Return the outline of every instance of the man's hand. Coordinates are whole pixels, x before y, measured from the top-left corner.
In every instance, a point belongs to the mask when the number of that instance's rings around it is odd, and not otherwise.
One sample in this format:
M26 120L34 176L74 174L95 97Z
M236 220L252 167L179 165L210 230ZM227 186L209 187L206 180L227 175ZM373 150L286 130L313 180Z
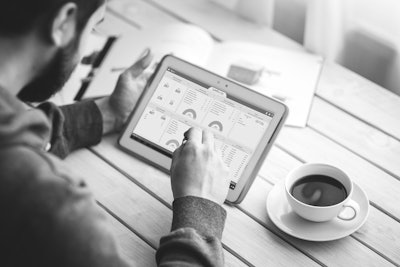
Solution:
M136 104L146 85L151 73L144 71L150 64L152 60L152 56L150 50L146 49L135 63L121 74L119 78L116 86L113 92L110 96L95 100L102 114L103 120L103 134L109 133L121 130L125 122Z
M225 201L229 187L229 180L228 178L229 170L223 162L221 157L217 153L215 149L214 136L212 133L195 128L190 128L185 134L186 143L182 144L174 153L171 168L171 182L174 199L186 196L195 196L204 198L215 202L221 204Z

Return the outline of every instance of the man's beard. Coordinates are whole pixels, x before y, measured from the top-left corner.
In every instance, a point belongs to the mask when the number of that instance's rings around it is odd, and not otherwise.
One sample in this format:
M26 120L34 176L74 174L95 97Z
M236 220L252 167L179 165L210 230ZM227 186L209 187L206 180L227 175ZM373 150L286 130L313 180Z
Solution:
M43 102L61 90L67 80L68 80L77 64L75 61L78 45L79 38L76 36L67 46L57 51L55 56L42 73L23 88L18 94L19 99L26 102Z

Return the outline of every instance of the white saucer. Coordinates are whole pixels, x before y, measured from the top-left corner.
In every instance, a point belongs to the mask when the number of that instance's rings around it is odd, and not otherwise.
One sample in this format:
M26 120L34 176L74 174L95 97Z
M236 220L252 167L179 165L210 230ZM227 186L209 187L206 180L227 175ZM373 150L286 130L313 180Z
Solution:
M278 228L290 235L304 240L315 241L327 241L339 239L347 236L358 230L365 222L369 213L369 202L365 193L358 185L354 183L353 200L357 202L360 206L360 212L354 220L350 221L345 221L335 218L326 222L313 222L303 219L294 212L287 201L283 182L279 183L272 189L268 196L266 204L269 217Z

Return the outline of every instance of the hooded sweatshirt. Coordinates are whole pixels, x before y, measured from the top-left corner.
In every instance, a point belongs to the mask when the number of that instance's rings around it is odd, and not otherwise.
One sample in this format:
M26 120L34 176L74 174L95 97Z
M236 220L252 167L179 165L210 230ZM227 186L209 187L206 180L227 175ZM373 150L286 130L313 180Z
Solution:
M102 132L102 118L96 104L91 100L59 108L50 103L41 104L38 109L26 109L22 102L0 87L0 244L0 266L80 266L84 267L99 266L130 266L135 264L127 262L121 255L104 213L96 204L83 178L68 169L60 159L66 157L72 150L100 143ZM175 200L173 204L173 219L171 233L161 239L156 257L158 266L223 266L223 252L220 240L222 235L226 214L225 210L216 203L198 197L183 197Z

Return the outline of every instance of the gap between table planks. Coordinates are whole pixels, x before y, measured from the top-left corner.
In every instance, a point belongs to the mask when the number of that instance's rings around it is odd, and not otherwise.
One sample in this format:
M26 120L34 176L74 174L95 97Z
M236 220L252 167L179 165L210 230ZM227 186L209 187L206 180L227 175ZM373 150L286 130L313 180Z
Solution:
M315 96L308 122L309 127L327 137L365 159L370 163L378 167L398 180L400 176L400 142L396 139L371 126L349 114L329 104L325 101Z
M148 266L156 266L155 259L155 249L153 248L133 233L122 224L118 221L112 216L110 214L106 213L110 228L114 235L116 239L119 250L122 256L128 260L129 262L133 264L132 267L137 266L137 267Z

